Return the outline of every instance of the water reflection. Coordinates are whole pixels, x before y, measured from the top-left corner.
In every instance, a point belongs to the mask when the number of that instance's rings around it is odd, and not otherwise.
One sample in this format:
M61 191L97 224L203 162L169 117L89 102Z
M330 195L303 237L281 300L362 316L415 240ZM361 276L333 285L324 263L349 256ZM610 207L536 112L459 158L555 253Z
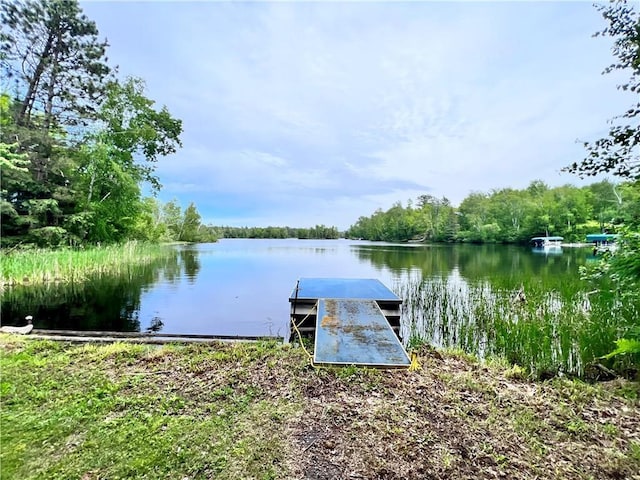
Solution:
M579 275L579 267L592 260L590 250L567 248L559 255L543 255L524 247L493 245L399 245L339 240L325 241L295 240L224 240L216 244L176 247L163 258L140 267L125 267L117 275L96 277L82 284L54 284L41 287L19 287L5 291L2 301L2 322L8 324L22 324L26 315L33 315L36 328L85 330L132 331L214 335L285 336L289 328L289 295L298 277L329 277L378 278L403 298L402 328L404 338L420 337L435 345L458 347L477 354L497 354L522 364L557 365L566 371L579 372L584 362L608 352L620 328L607 314L614 308L591 305ZM526 296L526 302L512 303L512 294L521 288Z
M190 245L183 247L180 251L180 262L184 270L184 275L191 284L195 283L198 274L201 268L201 264L199 260L199 254L197 246Z
M18 286L4 292L2 302L2 324L20 324L25 315L33 315L35 328L43 329L138 332L142 330L140 317L142 295L158 283L177 284L184 278L192 284L196 281L200 267L197 248L184 248L169 251L166 256L144 265L134 266L125 266L117 274L93 276L81 284L73 283L55 283L38 286ZM144 330L152 332L161 332L164 325L162 318L158 314L149 320Z
M487 279L498 286L515 288L524 279L536 278L555 285L567 276L574 277L578 276L578 267L585 263L584 249L572 249L563 255L544 256L532 255L528 249L520 247L499 245L446 245L424 246L384 245L386 246L367 245L353 248L359 259L368 261L377 267L388 269L399 277L410 271L420 271L423 278L448 276L454 271L467 280L474 281Z
M554 247L535 247L531 249L532 253L540 255L546 255L544 256L555 255L562 255L563 251L562 252L562 247L556 246L552 246Z

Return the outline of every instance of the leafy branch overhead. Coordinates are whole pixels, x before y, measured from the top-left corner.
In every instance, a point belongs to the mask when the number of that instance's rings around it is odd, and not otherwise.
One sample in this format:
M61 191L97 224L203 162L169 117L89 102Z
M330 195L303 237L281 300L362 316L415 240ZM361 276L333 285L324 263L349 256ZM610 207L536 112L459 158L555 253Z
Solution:
M593 142L583 142L587 153L586 158L565 168L566 171L583 176L591 176L603 173L611 173L617 176L636 180L640 179L640 13L636 10L637 4L623 0L616 0L607 5L595 5L609 25L604 30L595 34L596 37L611 37L614 41L612 52L617 60L606 68L603 73L607 74L618 70L631 73L627 83L619 85L620 89L635 94L635 102L623 113L612 120L608 135Z
M158 110L153 109L154 102L144 95L144 81L136 78L129 78L123 83L113 82L108 85L106 99L98 115L100 122L100 141L109 144L121 158L122 163L136 172L138 176L137 181L149 182L156 191L160 189L159 181L153 174L155 168L148 163L157 161L158 157L174 154L181 145L182 121L172 117L165 106ZM141 157L145 162L136 162L137 157Z

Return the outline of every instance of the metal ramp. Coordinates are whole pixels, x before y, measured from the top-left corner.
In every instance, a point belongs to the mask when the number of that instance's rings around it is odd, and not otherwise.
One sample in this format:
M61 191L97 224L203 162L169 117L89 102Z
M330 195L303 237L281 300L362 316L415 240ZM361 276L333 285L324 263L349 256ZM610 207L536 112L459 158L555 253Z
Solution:
M367 299L333 298L319 298L317 310L314 355L314 364L358 365L389 368L394 367L402 368L410 366L410 360L402 345L375 300Z

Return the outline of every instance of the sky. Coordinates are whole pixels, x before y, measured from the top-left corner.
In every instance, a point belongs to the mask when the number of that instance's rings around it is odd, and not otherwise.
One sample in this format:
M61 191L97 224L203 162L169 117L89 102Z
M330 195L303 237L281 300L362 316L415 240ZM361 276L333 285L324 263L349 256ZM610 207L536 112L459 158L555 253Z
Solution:
M206 225L307 227L320 224L346 229L360 217L425 194L447 198L457 206L469 193L504 188L523 188L538 178L552 186L591 183L559 170L585 156L580 141L597 139L608 131L607 120L623 112L632 102L629 94L615 88L626 76L600 74L613 61L611 39L591 36L606 24L591 2L342 2L84 1L81 6L109 43L109 63L119 66L119 77L134 76L145 79L148 96L183 121L182 148L175 154L158 160L157 173L163 186L159 199L164 202L177 198L183 208L194 201Z

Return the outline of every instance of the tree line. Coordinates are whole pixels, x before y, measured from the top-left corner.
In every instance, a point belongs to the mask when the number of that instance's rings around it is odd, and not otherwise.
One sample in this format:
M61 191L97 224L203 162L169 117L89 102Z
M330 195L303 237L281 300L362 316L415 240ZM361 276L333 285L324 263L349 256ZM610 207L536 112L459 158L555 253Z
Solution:
M420 195L415 202L409 201L404 208L399 201L386 211L378 210L368 217L361 217L347 231L347 237L371 240L405 241L496 243L525 243L535 236L562 236L567 241L583 242L587 233L615 232L619 225L640 226L640 181L629 181L616 184L606 180L582 187L567 185L552 188L539 180L535 180L525 189L520 190L511 188L497 189L488 193L472 192L455 208L446 197L439 198L429 195Z
M214 227L217 234L223 238L268 238L283 239L287 238L310 239L339 239L340 233L336 227L328 227L324 225L317 225L310 228L275 227L271 226L267 227L232 227L228 226Z
M199 223L200 217L193 204L183 211L173 201L163 207L153 198L143 198L143 186L148 185L154 195L162 188L154 170L158 159L175 153L181 146L182 121L172 116L166 107L159 107L145 95L145 82L139 78L117 78L117 67L109 66L106 55L108 42L100 39L96 24L84 15L77 0L39 0L9 1L3 0L0 7L0 17L3 27L0 37L0 65L5 83L0 94L0 166L2 170L0 200L1 243L2 247L35 244L41 246L79 245L87 243L116 242L130 239L153 240L162 239L191 241L199 238L212 239L213 232Z

